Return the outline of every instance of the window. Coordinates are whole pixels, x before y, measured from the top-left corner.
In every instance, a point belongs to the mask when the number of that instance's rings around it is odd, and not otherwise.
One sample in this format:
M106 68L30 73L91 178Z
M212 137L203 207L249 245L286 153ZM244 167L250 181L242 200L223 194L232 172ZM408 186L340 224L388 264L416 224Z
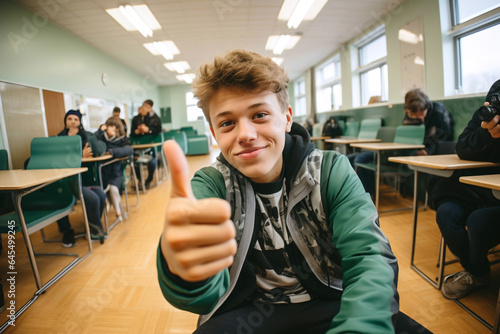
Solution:
M305 80L302 78L295 82L294 86L295 106L294 115L297 116L302 116L307 114L306 93L306 89Z
M187 92L186 95L187 120L189 122L197 121L201 118L202 119L204 114L203 113L202 109L200 109L197 105L198 99L195 98L193 92Z
M362 42L358 46L358 67L355 71L359 76L360 90L359 94L353 94L360 97L359 105L367 105L373 96L380 96L382 101L388 101L388 70L386 62L387 51L385 30L381 27L376 30Z
M454 38L455 52L455 56L457 60L456 69L456 90L463 94L484 92L488 90L492 83L496 81L500 76L500 61L497 60L500 53L500 43L498 43L498 36L500 36L500 3L496 0L478 0L473 2L465 0L454 0L452 8L453 27L452 32Z
M339 109L342 105L341 73L339 56L337 55L328 60L324 63L318 66L316 70L316 87L317 95L316 93L317 109L318 113Z

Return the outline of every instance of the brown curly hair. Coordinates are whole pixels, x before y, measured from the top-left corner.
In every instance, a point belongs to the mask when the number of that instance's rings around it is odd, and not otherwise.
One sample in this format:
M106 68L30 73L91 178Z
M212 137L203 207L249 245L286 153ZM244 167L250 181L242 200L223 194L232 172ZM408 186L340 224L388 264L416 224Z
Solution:
M209 102L220 88L234 88L255 93L270 91L276 93L279 102L283 112L287 110L290 104L288 92L289 80L287 73L270 58L256 53L244 50L233 50L222 56L215 57L213 64L205 64L200 67L200 74L193 83L193 92L195 97L199 99L198 103L198 107L202 109L207 121L211 124L209 113Z

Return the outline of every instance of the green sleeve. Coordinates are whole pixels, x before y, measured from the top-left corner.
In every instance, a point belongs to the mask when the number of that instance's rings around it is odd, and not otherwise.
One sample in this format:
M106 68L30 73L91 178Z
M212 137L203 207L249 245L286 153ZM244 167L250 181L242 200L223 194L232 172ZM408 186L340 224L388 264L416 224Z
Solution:
M378 213L368 193L366 193L358 177L345 156L339 154L327 170L323 170L328 163L328 158L323 160L321 185L327 186L327 201L330 227L332 231L332 243L337 247L342 259L343 286L344 290L342 295L340 312L333 318L331 328L327 333L387 333L394 332L392 318L398 311L397 274L397 260L392 251L388 241L378 225Z
M214 308L229 286L229 270L225 269L207 280L200 282L186 282L179 277L171 273L161 251L160 245L158 246L157 255L157 265L159 285L162 292L167 301L175 307L180 309L199 314L207 314ZM223 184L222 176L213 180L208 175L217 176L210 171L206 173L202 171L206 168L196 173L192 180L193 191L197 198L221 197L225 192ZM219 183L222 179L222 185Z

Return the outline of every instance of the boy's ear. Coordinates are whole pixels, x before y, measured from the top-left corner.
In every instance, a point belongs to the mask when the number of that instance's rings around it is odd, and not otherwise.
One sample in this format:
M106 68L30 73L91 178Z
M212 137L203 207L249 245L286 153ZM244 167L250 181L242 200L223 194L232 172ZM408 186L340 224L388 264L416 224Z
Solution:
M286 126L286 132L290 132L291 130L292 125L293 121L292 117L293 113L291 106L289 106L285 116L286 116L287 123Z
M209 126L211 132L214 138L216 138L215 135L214 131L212 126Z

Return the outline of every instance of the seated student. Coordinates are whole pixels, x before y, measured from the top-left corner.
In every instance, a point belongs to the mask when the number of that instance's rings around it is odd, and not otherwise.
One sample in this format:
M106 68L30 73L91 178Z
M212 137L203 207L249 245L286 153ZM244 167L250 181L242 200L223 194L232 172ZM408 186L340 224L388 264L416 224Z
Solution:
M92 133L85 131L81 122L82 115L79 110L69 110L66 114L64 120L65 128L57 136L67 136L80 135L82 142L82 153L83 157L99 156L103 154L106 148L104 143L96 138ZM103 230L103 225L101 219L105 206L106 195L99 186L82 186L82 191L89 224L92 234L92 240L102 240L105 238ZM63 234L63 247L72 247L76 245L76 241L74 235L74 231L72 228L68 217L67 216L57 221L59 227L59 231Z
M132 121L131 132L130 134L131 138L138 138L149 135L154 136L159 134L162 130L161 120L156 113L152 109L153 101L149 99L144 101L142 105L138 110L139 114L134 117ZM148 163L148 176L145 182L145 187L149 188L154 176L156 168L156 159L151 154ZM139 169L141 165L137 164L135 165L137 177L141 178L142 177ZM152 149L148 152L152 154Z
M405 113L403 121L403 125L425 125L425 133L424 142L425 148L417 151L415 155L432 155L436 151L437 145L440 141L448 141L453 140L454 130L454 121L451 115L443 104L438 102L431 102L427 94L421 89L417 88L406 92L404 105ZM375 192L375 172L364 168L358 168L357 173L363 184L365 190L374 196ZM374 153L370 151L366 151L348 157L354 169L357 164L373 162L374 158Z
M125 120L120 118L121 110L119 107L114 107L113 110L113 117L119 118L123 126L123 132L127 137L127 125L125 121Z
M119 118L111 117L102 125L96 133L97 138L105 143L107 152L115 158L125 157L133 154L133 150L130 144L128 137L126 137L122 124ZM121 197L123 173L121 168L122 164L121 160L102 167L102 178L104 190L109 188L109 195L118 219L122 220L121 204Z
M196 333L235 333L239 331L259 333L325 333L330 327L332 332L394 333L394 324L427 331L398 311L397 260L379 226L377 211L345 157L333 151L316 151L305 128L293 122L288 93L289 80L284 70L269 58L247 51L235 50L200 69L201 75L194 83L194 93L210 125L210 129L221 149L221 154L215 163L198 171L190 183L187 161L180 147L173 141L167 141L164 146L172 177L171 198L168 203L165 227L159 243L157 265L160 287L166 299L175 307L202 315Z
M322 130L322 136L326 136L332 138L342 136L343 132L342 129L334 116L331 116L325 123ZM334 148L334 144L332 143L324 142L323 145L324 150L333 150Z
M493 196L490 189L466 185L460 182L458 177L466 175L495 174L500 173L500 168L491 168L464 170L454 174L451 178L445 179L441 178L429 191L429 203L432 209L437 208L436 219L446 244L452 253L459 258L462 266L465 270L447 277L442 287L442 294L449 299L458 299L466 295L470 292L490 283L490 268L487 256L489 250L500 243L500 201ZM473 115L467 126L459 137L456 148L456 152L461 159L483 161L500 162L500 115L496 115L490 122L480 120L478 108ZM486 97L485 105L490 104L493 93L500 97L500 79L492 85ZM496 107L500 110L500 104Z

